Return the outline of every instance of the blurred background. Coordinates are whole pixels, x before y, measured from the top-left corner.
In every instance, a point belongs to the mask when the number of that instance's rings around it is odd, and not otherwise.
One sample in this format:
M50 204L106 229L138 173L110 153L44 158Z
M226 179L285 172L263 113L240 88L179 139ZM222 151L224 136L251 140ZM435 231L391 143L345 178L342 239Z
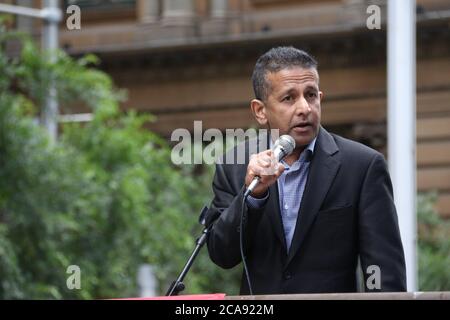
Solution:
M171 134L178 127L192 131L195 120L202 121L203 129L251 128L257 126L251 115L249 103L253 96L250 78L256 58L273 46L292 45L310 52L319 62L320 86L325 95L322 105L322 123L328 130L365 144L384 153L387 158L387 44L386 25L387 1L347 0L67 0L58 3L64 15L59 24L57 36L59 51L47 50L45 39L46 25L39 19L0 13L0 298L106 298L163 294L181 269L202 229L197 220L201 207L211 201L211 183L214 167L205 165L174 165L170 162ZM417 108L417 157L419 290L450 290L450 2L445 0L416 0ZM238 295L240 267L224 271L212 264L204 248L186 280L186 293L224 292ZM57 140L52 139L41 124L45 107L49 105L49 89L59 108ZM369 14L366 9L375 3L381 10L381 29L369 29L366 24ZM78 265L81 271L81 289L68 289L69 265ZM49 3L38 0L0 1L0 3L40 9ZM73 4L80 8L80 28L69 29L72 13L65 10Z

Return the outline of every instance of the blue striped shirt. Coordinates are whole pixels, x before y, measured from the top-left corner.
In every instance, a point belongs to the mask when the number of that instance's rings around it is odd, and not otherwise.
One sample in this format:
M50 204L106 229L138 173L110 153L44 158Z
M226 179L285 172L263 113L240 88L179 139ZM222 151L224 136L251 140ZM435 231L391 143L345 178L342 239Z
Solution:
M310 163L316 142L316 137L300 155L300 157L290 166L282 160L281 162L286 168L278 180L279 203L283 226L287 249L289 251L294 233L303 194L308 176ZM250 195L247 199L247 204L250 208L257 209L263 207L266 203L269 196L268 192L264 198L260 199L255 198Z

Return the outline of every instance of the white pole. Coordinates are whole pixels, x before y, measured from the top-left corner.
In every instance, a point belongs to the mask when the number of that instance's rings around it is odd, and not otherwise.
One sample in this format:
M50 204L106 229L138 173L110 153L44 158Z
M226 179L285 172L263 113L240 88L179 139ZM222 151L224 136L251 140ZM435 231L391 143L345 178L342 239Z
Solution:
M54 52L58 47L58 25L62 18L62 13L60 9L58 0L44 0L44 7L42 10L14 5L0 4L0 12L2 12L33 18L44 19L44 28L42 34L42 42L43 50L51 52L51 59L55 60ZM57 135L57 127L58 107L55 86L51 83L42 112L42 123L48 130L51 140L55 142Z
M44 29L42 35L42 44L44 52L49 53L51 61L55 62L55 52L58 48L58 25L61 18L61 13L58 6L58 0L44 0L44 7L42 11L44 16ZM58 126L58 103L56 95L56 89L53 82L51 83L48 92L42 114L42 124L46 127L52 142L56 141Z
M139 288L139 297L152 297L156 296L157 292L157 281L155 276L154 269L151 265L147 264L143 264L139 266L138 272L138 276L137 280Z
M417 261L416 248L417 236L416 213L416 73L415 67L416 63L415 0L389 0L388 5L388 93L388 160L393 184L395 200L399 219L400 230L405 254L407 274L407 285L408 291L417 291Z

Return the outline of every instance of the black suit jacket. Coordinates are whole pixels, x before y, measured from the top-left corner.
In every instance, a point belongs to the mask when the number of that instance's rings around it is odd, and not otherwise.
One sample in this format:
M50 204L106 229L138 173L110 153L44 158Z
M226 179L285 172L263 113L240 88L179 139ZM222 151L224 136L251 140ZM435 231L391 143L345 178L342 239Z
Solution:
M272 185L269 190L270 196L265 206L259 210L248 209L245 204L244 239L248 267L254 294L312 293L357 292L355 271L359 254L365 281L372 273L366 273L368 266L375 265L379 267L381 279L380 291L406 291L405 263L390 178L382 154L363 145L329 133L321 126L318 136L290 250L287 252L279 205L277 184ZM214 198L208 213L207 223L214 223L207 244L210 257L218 265L224 268L232 268L241 262L239 242L239 226L243 203L244 181L248 160L246 156L246 164L217 164L213 184ZM244 273L241 283L241 293L246 295L249 291Z

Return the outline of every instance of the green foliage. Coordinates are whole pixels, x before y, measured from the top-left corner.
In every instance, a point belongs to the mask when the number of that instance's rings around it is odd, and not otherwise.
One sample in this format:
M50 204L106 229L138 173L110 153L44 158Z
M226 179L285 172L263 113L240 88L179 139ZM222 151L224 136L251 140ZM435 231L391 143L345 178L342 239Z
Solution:
M450 291L450 221L446 220L439 216L433 207L436 199L436 194L426 194L419 196L418 207L418 224L419 238L418 242L419 272L419 287L421 291Z
M0 298L68 298L83 299L137 296L136 274L140 263L153 264L162 295L182 268L194 246L195 237L203 231L197 222L197 216L202 206L210 201L212 168L191 166L175 167L170 162L170 149L166 142L142 126L152 118L131 112L124 114L120 112L118 102L125 96L114 87L109 76L89 66L97 61L92 55L76 61L61 52L56 53L56 61L52 63L47 54L40 55L30 41L23 37L22 56L12 59L0 51ZM76 124L65 124L57 143L50 143L47 134L35 122L33 118L43 103L49 82L55 83L61 106L79 103L92 107L94 114L93 121L83 126ZM225 292L237 294L239 271L222 271L210 261L205 248L200 254L186 281L187 293ZM67 275L66 270L69 265L78 265L81 270L81 290L69 290L66 285ZM0 48L12 34L2 31L0 39Z

